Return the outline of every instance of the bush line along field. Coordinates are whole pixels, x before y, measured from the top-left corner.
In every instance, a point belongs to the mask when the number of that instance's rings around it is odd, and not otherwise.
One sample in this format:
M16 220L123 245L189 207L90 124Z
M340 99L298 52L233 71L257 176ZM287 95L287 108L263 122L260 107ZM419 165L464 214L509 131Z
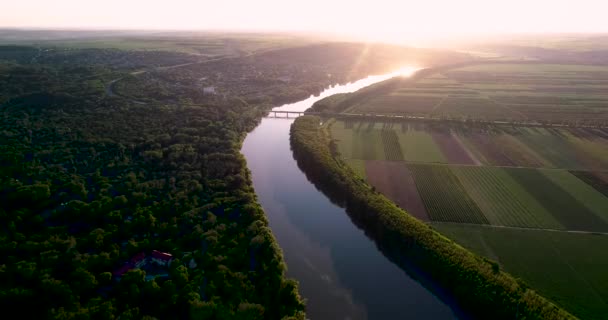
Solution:
M329 133L319 125L320 119L316 117L305 116L297 119L291 127L291 142L295 157L299 165L311 180L338 203L345 205L354 222L364 229L385 253L389 257L399 265L412 264L419 270L423 270L430 278L453 297L467 312L476 317L487 319L511 319L518 317L529 319L568 319L573 317L521 284L515 278L500 270L499 265L475 255L441 235L428 226L400 209L361 179L338 157L334 157L330 150L334 148Z
M601 319L608 311L608 279L599 270L608 265L607 257L596 249L606 245L608 237L608 128L577 126L582 123L602 124L608 112L608 98L600 88L608 78L605 67L545 64L484 63L484 64L430 70L409 80L389 81L379 85L374 94L359 92L340 97L340 101L319 101L324 110L376 114L390 113L432 117L469 118L479 114L481 120L506 120L514 123L483 123L467 121L434 121L410 119L387 119L345 116L329 122L329 129L337 156L349 165L356 164L358 175L409 213L436 228L464 246L492 260L577 316L587 319ZM539 123L566 123L569 127L521 125L524 120ZM354 148L371 150L363 158ZM398 144L385 137L397 135ZM368 138L364 141L359 138L363 129ZM397 157L392 150L401 150L401 158ZM364 147L365 142L375 144L374 148Z

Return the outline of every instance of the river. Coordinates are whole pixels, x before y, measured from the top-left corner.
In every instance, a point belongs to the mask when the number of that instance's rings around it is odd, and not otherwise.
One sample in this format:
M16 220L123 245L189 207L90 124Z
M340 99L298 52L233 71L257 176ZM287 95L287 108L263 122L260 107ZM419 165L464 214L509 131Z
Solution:
M312 320L371 319L456 319L456 313L445 303L386 258L364 232L353 224L344 209L334 204L310 182L297 166L290 147L289 132L293 119L264 118L258 127L246 136L242 150L252 174L253 183L259 200L265 211L272 230L283 252L288 269L287 275L298 280L300 292L307 302L307 316ZM333 94L351 92L398 75L412 74L417 68L405 68L396 73L370 77L351 83L327 88L320 95L272 109L284 111L305 111L316 101Z

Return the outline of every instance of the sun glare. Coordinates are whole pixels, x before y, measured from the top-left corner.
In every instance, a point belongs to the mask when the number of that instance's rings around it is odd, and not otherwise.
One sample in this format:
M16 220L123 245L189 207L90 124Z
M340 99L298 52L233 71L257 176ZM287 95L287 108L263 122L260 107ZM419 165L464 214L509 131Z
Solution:
M416 67L409 66L405 67L398 69L395 73L396 76L406 77L410 77L411 76L417 71L421 69L420 67Z
M376 41L400 42L425 39L431 37L448 37L459 34L530 32L563 32L608 31L608 22L603 15L608 9L608 2L599 0L579 0L574 7L570 0L510 0L463 0L459 1L429 0L424 1L400 0L350 1L342 0L328 1L314 0L298 2L289 2L281 0L263 0L255 1L233 0L216 1L202 0L175 0L170 3L158 1L133 0L129 1L111 0L100 2L69 0L46 1L38 0L7 1L0 12L0 26L24 27L28 26L49 27L81 27L135 29L211 29L265 31L307 31L346 34Z

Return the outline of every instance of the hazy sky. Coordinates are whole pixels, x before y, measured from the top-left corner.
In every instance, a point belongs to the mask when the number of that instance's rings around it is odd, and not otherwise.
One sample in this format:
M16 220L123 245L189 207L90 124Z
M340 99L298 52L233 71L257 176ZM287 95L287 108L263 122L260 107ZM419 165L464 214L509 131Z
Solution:
M75 27L132 29L137 28L176 29L229 29L299 31L332 31L338 33L349 33L388 39L395 37L422 36L451 33L528 32L608 32L608 0L373 0L369 1L347 0L197 0L108 0L102 1L80 0L3 0L0 9L0 27L49 27L70 28Z

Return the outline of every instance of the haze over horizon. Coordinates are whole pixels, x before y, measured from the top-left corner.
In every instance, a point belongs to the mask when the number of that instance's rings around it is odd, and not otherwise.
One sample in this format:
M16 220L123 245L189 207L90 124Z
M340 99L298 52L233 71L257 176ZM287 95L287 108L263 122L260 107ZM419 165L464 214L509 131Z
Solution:
M292 2L276 0L244 1L235 0L215 1L175 0L171 2L133 0L127 1L110 0L95 3L72 0L60 0L51 2L38 0L23 0L18 2L7 2L0 14L0 27L31 28L138 29L171 30L215 30L328 32L374 40L387 41L398 39L414 40L429 37L465 35L485 35L495 33L592 33L608 32L608 21L603 16L608 10L608 3L595 0L581 0L576 2L561 0L554 1L542 0L532 2L524 0L500 1L466 0L451 2L438 0L418 1L397 1L387 0L365 1L322 1Z

